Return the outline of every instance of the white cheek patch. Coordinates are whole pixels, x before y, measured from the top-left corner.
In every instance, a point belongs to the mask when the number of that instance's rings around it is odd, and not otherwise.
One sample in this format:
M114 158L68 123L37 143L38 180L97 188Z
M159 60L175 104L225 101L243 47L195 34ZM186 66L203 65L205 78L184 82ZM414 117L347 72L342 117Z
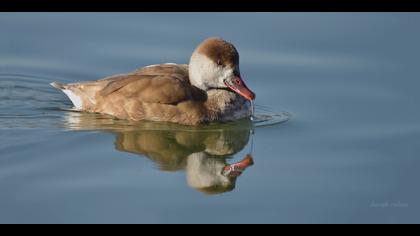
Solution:
M219 87L223 88L226 87L224 81L232 76L234 70L230 67L223 67L219 66L215 63L211 61L211 66L209 66L210 70L207 72L212 73L212 79L210 82L213 88L214 87Z
M210 87L226 87L224 80L230 77L233 73L233 68L227 67L221 67L219 66L205 55L194 54L191 59L189 68L190 72L190 79L194 85L203 89L206 89Z
M227 68L222 68L219 73L219 86L223 87L227 87L226 86L224 82L226 79L230 78L233 74L233 69L229 67L225 67Z

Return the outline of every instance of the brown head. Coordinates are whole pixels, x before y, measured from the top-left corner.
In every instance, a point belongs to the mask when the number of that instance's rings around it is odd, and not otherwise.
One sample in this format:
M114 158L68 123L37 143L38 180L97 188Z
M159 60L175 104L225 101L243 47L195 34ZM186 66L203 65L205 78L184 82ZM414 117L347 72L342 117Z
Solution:
M209 38L205 40L196 48L191 57L189 67L189 75L191 83L195 86L206 91L212 89L221 89L228 88L239 94L249 100L255 99L255 95L252 91L248 89L241 77L239 66L239 55L235 47L231 43L219 38Z

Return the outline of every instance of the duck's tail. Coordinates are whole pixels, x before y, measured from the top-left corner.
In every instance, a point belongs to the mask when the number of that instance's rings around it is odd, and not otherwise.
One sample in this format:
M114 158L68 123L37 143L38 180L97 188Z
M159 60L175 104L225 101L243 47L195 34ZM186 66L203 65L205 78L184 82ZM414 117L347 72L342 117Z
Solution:
M62 92L66 94L71 101L75 107L76 109L81 110L84 108L84 101L83 96L81 92L76 86L73 86L68 84L64 84L57 82L54 82L50 83L50 85L55 88L62 91Z
M51 86L57 89L62 90L66 89L66 87L65 89L66 85L58 82L54 82L50 83Z

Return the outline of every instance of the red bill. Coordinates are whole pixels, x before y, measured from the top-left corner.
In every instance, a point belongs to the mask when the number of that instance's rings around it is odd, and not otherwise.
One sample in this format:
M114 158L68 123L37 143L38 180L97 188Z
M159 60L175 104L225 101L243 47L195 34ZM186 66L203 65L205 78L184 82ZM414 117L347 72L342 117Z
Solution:
M249 89L247 87L243 80L242 80L240 76L235 76L230 79L228 79L224 81L225 85L235 92L247 99L250 100L254 100L256 96L254 92L253 92Z

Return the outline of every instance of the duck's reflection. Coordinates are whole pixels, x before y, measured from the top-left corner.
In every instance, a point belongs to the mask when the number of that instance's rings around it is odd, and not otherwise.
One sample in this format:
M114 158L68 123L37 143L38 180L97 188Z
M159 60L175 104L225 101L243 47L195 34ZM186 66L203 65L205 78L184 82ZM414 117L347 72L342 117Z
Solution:
M249 153L237 163L229 164L228 160L247 146L250 139L250 133L252 126L251 122L244 120L229 124L200 127L188 127L171 124L166 124L149 122L133 123L117 120L99 115L72 112L68 112L65 124L67 128L74 130L100 130L116 134L115 146L117 150L145 156L157 164L158 168L163 171L174 171L185 170L188 185L201 192L208 194L216 194L233 190L238 176L254 162Z

